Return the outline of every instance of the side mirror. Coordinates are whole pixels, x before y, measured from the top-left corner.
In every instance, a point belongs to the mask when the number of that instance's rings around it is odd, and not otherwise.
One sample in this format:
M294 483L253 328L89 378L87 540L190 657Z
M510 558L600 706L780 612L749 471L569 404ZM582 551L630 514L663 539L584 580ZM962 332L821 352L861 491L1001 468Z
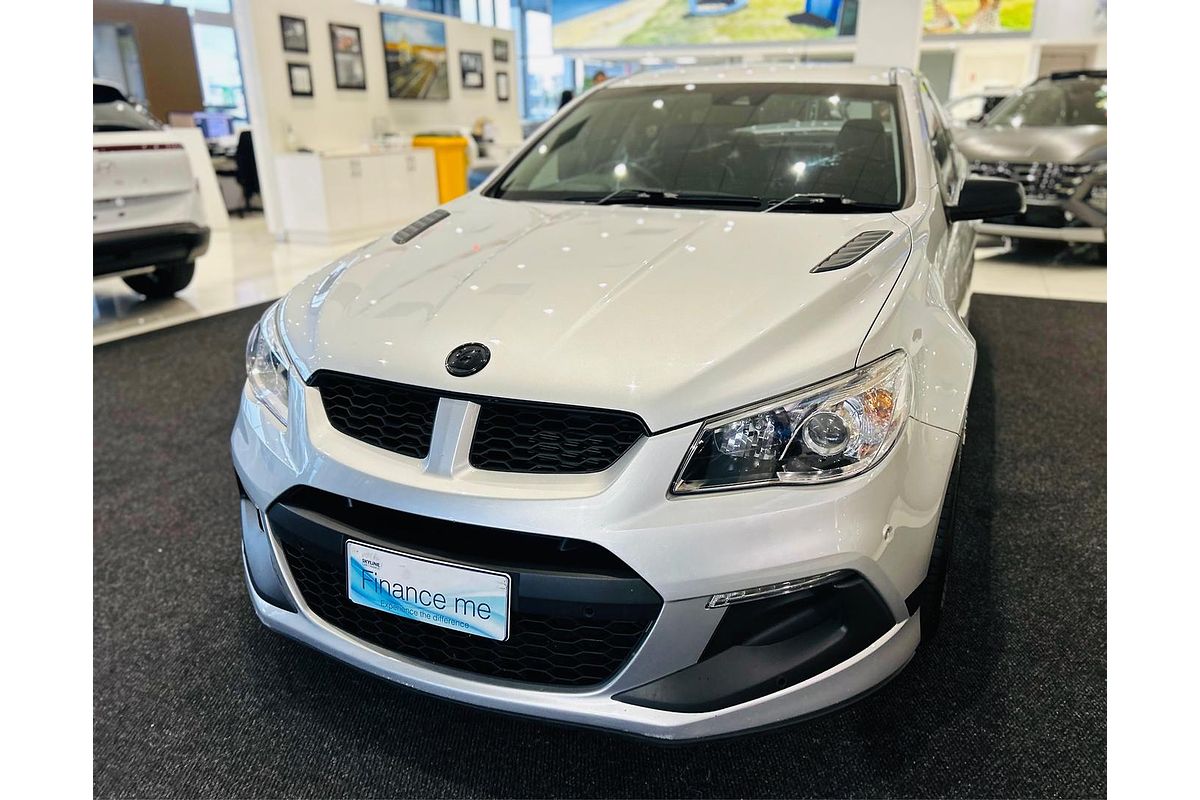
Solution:
M967 220L985 219L1020 214L1025 211L1025 195L1022 185L1015 181L991 177L971 177L964 181L957 204L947 208L948 219L952 222Z

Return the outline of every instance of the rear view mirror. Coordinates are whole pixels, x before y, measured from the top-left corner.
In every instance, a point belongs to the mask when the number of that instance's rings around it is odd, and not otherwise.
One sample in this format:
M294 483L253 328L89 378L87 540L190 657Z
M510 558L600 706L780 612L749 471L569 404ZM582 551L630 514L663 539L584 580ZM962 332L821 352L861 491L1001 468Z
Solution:
M971 177L964 181L957 204L947 208L947 214L950 221L986 219L1020 214L1025 211L1025 197L1023 187L1015 181L991 177Z

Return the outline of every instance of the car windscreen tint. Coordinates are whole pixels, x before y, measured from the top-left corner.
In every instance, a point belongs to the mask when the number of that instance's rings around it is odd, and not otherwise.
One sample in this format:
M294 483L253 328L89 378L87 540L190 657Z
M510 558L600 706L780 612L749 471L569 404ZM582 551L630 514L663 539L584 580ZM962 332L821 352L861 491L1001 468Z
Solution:
M115 87L99 83L93 83L93 104L127 101L125 97L121 91Z
M1078 79L1040 82L1007 99L986 118L988 127L1047 127L1107 124L1107 83L1103 80L1082 78Z
M722 198L759 201L751 206L762 209L800 195L839 199L838 210L853 211L856 203L874 211L881 207L899 208L903 194L903 163L897 111L897 90L893 87L750 83L621 88L606 88L588 97L563 117L525 153L487 194L504 199L602 202L625 190L677 194L694 206L724 207ZM813 205L797 204L794 211L823 210Z

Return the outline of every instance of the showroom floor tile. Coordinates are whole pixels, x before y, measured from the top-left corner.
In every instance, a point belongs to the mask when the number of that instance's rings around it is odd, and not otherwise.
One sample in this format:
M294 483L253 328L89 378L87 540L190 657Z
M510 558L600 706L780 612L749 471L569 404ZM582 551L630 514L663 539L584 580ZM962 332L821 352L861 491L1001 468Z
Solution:
M271 300L335 258L374 237L321 246L278 242L270 235L261 215L243 219L231 218L229 231L214 232L208 253L198 261L194 282L173 300L148 302L127 288L118 277L94 282L93 343L98 344ZM1091 251L1052 247L1020 253L1001 247L982 247L978 250L973 285L975 292L1040 298L1106 302L1106 267L1095 263Z
M329 245L313 245L278 242L269 234L261 214L242 219L231 218L229 231L214 231L208 252L197 261L196 273L192 284L175 298L165 301L147 301L131 290L117 277L94 282L93 325L93 343L97 344L252 305L277 298L302 279L338 256L372 239L351 240Z
M1086 248L1078 250L1052 246L1030 253L1013 251L1003 247L982 246L977 249L973 285L974 292L1052 299L1107 302L1107 266L1097 262L1094 251Z

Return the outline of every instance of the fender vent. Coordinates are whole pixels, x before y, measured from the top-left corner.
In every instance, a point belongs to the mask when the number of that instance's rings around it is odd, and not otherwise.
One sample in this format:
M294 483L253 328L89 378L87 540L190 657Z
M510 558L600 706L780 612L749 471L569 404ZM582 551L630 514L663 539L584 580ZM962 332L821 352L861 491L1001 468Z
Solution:
M816 273L835 270L849 266L857 261L889 237L892 231L868 231L859 234L833 253L810 271Z
M449 212L439 209L424 216L396 232L391 239L398 244L404 244L439 222L449 216Z

